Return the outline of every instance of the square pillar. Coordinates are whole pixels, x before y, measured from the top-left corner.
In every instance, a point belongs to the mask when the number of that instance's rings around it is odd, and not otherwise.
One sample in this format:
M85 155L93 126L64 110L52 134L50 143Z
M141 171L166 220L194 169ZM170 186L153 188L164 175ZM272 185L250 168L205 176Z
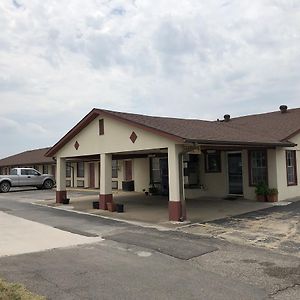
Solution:
M105 154L105 153L100 155L100 185L99 208L105 210L107 210L107 203L113 201L112 192L112 154Z
M182 221L186 219L186 211L184 201L183 175L182 164L182 157L183 145L173 145L168 148L168 161L169 183L169 221Z
M66 159L58 157L57 156L56 163L56 203L62 203L63 199L66 199L67 195L66 188Z
M100 183L100 167L99 163L95 163L95 188L100 188L99 181Z
M89 163L87 162L82 163L84 164L84 188L88 188L89 186Z

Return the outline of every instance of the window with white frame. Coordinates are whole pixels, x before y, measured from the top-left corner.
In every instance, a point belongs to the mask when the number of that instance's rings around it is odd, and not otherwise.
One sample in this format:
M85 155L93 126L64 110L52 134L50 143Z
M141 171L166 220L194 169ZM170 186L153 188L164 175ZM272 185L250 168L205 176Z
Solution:
M112 160L112 178L118 178L118 161L116 160Z
M267 151L263 150L252 150L254 151L249 151L249 172L250 186L254 186L261 183L268 183L267 162Z
M78 162L77 165L77 177L81 177L80 178L84 177L84 162Z
M287 185L289 186L293 185L297 185L297 172L296 155L296 151L294 150L287 150L286 153L286 163L287 181Z
M68 162L66 164L66 176L67 178L71 177L71 164L72 163Z

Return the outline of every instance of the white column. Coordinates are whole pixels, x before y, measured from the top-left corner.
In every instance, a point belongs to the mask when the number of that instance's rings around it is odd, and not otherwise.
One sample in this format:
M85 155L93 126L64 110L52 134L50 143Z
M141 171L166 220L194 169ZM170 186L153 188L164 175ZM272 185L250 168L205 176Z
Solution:
M61 203L63 199L65 199L67 194L66 193L66 162L65 158L57 157L56 162L56 201L57 203Z
M180 160L182 157L183 145L173 145L168 148L168 160L169 182L169 221L177 221L181 220L185 218L185 211L183 211L182 202L184 200L183 191L182 167L182 164Z
M100 176L99 178L100 174L100 167L99 163L96 162L95 165L95 188L100 188L99 184Z
M100 157L100 203L99 205L100 209L107 209L107 204L108 202L112 202L112 154L101 154Z

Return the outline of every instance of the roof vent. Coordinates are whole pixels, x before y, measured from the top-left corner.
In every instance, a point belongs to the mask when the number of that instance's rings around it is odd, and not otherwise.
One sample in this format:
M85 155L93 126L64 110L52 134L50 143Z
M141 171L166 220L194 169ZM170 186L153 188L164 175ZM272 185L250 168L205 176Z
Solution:
M281 105L279 108L281 112L282 113L286 113L288 108L287 105Z
M225 114L224 117L224 121L226 122L230 121L230 115L229 114Z

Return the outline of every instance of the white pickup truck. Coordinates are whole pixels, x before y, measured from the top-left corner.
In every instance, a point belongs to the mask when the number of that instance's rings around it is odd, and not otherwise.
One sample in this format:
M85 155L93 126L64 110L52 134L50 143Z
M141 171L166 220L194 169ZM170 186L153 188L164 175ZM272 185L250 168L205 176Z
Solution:
M42 174L36 170L32 168L15 168L11 170L10 175L0 175L0 192L9 192L10 188L13 187L36 186L39 189L52 189L55 183L54 176L47 174Z

